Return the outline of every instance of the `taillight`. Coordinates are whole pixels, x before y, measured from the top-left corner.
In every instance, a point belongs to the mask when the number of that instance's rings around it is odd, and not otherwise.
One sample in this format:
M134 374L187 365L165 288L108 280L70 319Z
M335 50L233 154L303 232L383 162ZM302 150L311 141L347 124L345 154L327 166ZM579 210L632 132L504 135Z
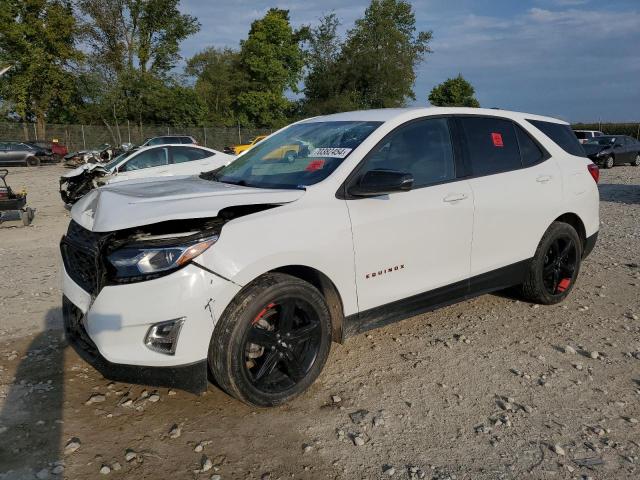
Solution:
M588 170L595 182L598 183L599 181L600 176L599 167L593 163L592 163L588 165Z

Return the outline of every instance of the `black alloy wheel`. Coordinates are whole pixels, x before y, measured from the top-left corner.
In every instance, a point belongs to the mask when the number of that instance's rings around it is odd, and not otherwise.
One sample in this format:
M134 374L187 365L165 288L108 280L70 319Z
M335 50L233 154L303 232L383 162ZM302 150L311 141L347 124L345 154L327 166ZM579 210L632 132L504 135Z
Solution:
M582 242L575 228L567 223L557 221L552 223L543 236L530 263L528 273L521 287L522 294L527 300L537 303L548 305L559 303L567 297L574 287L579 274L582 256Z
M332 338L331 316L324 297L317 288L302 279L283 273L276 272L263 275L244 287L234 298L217 321L212 335L208 356L209 367L218 385L231 395L247 404L264 407L273 406L283 403L302 393L314 382L321 372L329 355Z
M575 275L578 258L578 250L572 238L569 235L556 237L549 247L545 257L543 269L543 281L546 291L551 295L556 295L565 291L572 283Z
M256 389L265 393L281 393L292 388L307 375L318 356L321 340L321 325L313 307L304 299L292 297L279 298L264 307L252 323L252 327L247 332L245 343L245 371L251 383Z

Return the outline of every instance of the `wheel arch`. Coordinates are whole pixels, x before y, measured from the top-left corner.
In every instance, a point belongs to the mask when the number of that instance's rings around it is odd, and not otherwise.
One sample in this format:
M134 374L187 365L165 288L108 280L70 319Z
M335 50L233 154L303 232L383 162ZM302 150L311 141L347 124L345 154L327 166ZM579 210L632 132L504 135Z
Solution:
M584 223L580 217L576 214L572 212L568 212L561 215L554 220L554 222L559 222L568 224L572 226L577 232L581 242L582 252L584 253L586 245L587 238L586 233L586 229Z
M273 269L266 273L270 273L275 272L287 274L300 279L309 283L319 290L325 299L330 313L332 333L332 340L339 343L343 343L343 328L344 312L342 298L339 291L331 279L325 274L315 268L303 265L288 265Z

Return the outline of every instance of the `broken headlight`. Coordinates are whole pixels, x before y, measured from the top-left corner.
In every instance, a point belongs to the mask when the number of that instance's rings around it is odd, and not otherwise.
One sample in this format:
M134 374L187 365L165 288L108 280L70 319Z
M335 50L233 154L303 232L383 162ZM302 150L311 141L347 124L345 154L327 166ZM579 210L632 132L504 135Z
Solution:
M130 280L151 278L177 270L204 252L218 240L218 235L213 235L208 237L179 243L179 239L170 239L129 244L117 249L108 255L107 259L113 270L113 276L119 280Z

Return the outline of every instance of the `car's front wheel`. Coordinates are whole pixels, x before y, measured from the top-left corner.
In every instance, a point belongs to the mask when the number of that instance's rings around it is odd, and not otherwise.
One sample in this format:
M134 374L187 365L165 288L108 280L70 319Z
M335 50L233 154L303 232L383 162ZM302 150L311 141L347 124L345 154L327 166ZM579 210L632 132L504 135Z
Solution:
M580 270L582 251L581 241L576 231L571 225L560 222L554 222L545 233L540 242L530 265L528 275L522 287L522 291L526 299L533 302L549 305L562 301L572 290Z
M603 164L606 169L610 169L614 166L615 162L614 158L613 156L609 156L604 159Z
M208 361L215 379L227 393L248 404L259 406L273 406L287 401L301 393L313 383L320 373L329 354L331 341L331 326L329 310L323 297L318 290L308 283L292 276L279 273L270 273L257 279L242 290L227 308L214 329L209 351Z
M635 158L631 163L632 166L640 166L640 153L638 154L637 154Z

